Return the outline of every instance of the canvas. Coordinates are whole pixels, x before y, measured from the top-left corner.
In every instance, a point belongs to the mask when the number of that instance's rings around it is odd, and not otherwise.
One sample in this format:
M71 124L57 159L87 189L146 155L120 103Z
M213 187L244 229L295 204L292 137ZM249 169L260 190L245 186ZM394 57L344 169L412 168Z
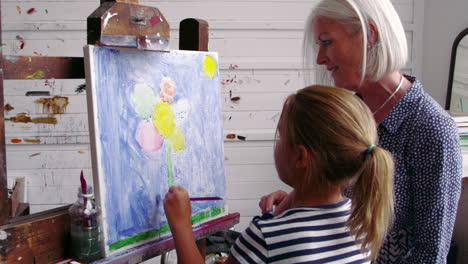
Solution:
M210 52L182 51L159 52L116 49L94 46L86 46L85 51L88 105L92 152L93 175L97 202L102 211L102 225L106 256L110 255L146 242L159 239L170 234L163 207L163 199L170 185L179 185L185 187L191 197L220 197L224 200L192 202L192 223L195 225L227 214L225 207L226 184L225 183L222 120L217 53Z

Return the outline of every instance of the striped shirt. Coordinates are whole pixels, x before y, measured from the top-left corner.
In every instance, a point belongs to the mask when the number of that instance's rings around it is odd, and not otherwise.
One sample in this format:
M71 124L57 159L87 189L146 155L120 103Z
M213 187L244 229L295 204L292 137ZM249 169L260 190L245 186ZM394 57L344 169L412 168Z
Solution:
M360 247L354 240L354 236L350 235L346 222L351 212L351 200L347 198L337 204L292 208L275 217L268 213L260 217L255 217L250 225L236 241L231 250L231 257L238 263L370 263L365 254L361 252Z

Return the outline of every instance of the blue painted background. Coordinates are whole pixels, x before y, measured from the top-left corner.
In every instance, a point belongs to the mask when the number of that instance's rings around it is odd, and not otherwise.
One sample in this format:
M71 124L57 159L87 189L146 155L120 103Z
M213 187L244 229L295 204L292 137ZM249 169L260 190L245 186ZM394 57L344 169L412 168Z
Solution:
M185 119L175 124L181 129L185 137L186 145L184 150L171 154L174 178L174 185L181 185L188 189L190 196L219 196L224 198L226 193L224 166L222 119L218 69L211 80L203 73L203 58L208 54L218 63L217 54L186 51L157 52L143 51L127 51L98 47L93 47L90 54L94 61L92 68L93 97L96 102L97 123L98 129L94 132L101 151L97 161L102 173L98 175L101 185L99 191L104 196L100 202L104 204L105 225L107 225L107 246L122 239L167 224L163 207L163 198L168 189L165 145L156 153L146 153L139 145L136 139L138 127L141 121L134 108L130 97L136 83L146 83L154 89L154 93L159 97L159 84L163 77L170 77L176 84L175 106L184 97L188 102L190 107ZM214 206L224 207L224 201L192 202L192 214Z

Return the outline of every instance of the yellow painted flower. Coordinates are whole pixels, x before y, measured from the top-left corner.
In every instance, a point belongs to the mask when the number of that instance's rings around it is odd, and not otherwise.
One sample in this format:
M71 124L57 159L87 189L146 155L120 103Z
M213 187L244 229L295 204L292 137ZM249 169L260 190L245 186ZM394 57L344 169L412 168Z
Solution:
M172 134L168 138L171 144L172 149L176 152L183 150L185 147L185 139L184 135L180 129L176 128L175 128Z
M171 107L165 102L161 102L156 105L156 106L153 112L153 120L152 118L153 123L158 131L162 136L166 138L170 136L173 132L175 127L174 120L174 116Z

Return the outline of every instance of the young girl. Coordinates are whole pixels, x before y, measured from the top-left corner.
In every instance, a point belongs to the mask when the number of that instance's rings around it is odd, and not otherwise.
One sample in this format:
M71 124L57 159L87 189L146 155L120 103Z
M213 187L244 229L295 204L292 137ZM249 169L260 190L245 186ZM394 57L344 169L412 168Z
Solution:
M289 202L288 210L274 215L267 213L260 217L255 217L250 225L235 242L227 263L369 263L377 256L393 217L393 163L390 153L377 146L377 137L376 124L370 111L363 101L345 90L339 88L319 86L309 86L286 98L277 130L279 138L276 142L274 154L276 168L280 179L294 189ZM205 263L198 252L190 226L190 202L187 192L181 187L172 187L165 197L164 206L174 239L179 263ZM354 184L352 200L343 197L343 190Z

